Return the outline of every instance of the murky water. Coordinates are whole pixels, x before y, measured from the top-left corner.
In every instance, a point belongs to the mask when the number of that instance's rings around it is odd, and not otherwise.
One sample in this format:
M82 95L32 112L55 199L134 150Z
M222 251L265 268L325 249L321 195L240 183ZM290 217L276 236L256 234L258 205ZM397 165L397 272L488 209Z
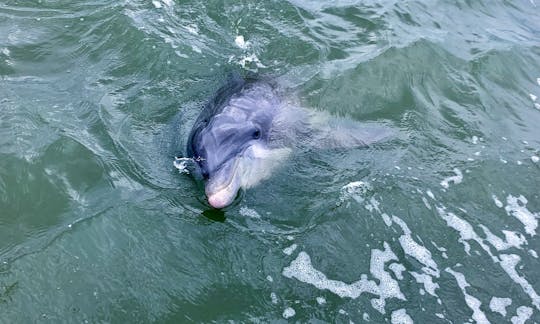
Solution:
M216 322L321 321L327 322L458 323L540 322L540 246L538 222L540 217L540 3L536 0L498 1L198 1L16 1L0 2L0 322ZM298 151L261 185L244 193L242 200L223 214L207 211L201 186L173 167L174 154L204 103L232 70L274 76L283 87L291 90L304 106L361 121L388 123L400 131L396 140L366 149Z

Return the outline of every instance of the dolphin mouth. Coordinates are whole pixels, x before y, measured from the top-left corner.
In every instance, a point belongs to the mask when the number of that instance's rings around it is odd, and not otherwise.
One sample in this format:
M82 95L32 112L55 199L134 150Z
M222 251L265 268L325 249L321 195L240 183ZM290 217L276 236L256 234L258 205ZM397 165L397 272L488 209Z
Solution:
M209 180L205 187L205 192L209 203L213 208L220 209L228 206L233 202L240 188L240 182L238 176L238 170L239 158L237 157L234 162L219 169L214 179Z

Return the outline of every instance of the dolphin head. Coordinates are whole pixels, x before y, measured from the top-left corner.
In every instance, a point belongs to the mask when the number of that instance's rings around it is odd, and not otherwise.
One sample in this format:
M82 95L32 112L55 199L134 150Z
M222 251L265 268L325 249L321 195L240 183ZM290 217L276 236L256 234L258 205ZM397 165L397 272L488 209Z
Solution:
M270 148L270 133L277 100L272 93L271 87L267 85L256 85L249 87L243 88L226 100L220 109L210 109L195 123L188 145L188 152L197 163L200 173L205 181L205 191L209 204L215 208L224 208L232 203L240 189L252 186L268 176L270 168L267 162L272 159L274 150Z

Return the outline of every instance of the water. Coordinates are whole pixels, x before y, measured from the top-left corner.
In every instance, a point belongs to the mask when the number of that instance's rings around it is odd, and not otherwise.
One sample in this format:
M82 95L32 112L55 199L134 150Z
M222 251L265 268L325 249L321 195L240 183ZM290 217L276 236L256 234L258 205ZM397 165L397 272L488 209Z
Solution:
M402 322L540 322L539 199L540 161L540 5L537 0L495 1L241 1L13 1L0 3L0 322L226 322ZM184 144L186 133L204 103L232 70L272 75L307 107L362 121L389 123L399 130L396 140L367 149L299 151L260 186L246 192L239 203L222 214L206 210L202 186L173 167L175 148Z

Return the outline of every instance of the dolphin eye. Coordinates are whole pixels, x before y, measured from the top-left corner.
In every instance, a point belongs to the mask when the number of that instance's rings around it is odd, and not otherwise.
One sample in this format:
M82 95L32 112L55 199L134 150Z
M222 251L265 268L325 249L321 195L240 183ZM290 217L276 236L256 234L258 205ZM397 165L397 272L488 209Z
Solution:
M253 136L254 139L259 139L261 136L261 131L258 129L254 131L252 136Z

